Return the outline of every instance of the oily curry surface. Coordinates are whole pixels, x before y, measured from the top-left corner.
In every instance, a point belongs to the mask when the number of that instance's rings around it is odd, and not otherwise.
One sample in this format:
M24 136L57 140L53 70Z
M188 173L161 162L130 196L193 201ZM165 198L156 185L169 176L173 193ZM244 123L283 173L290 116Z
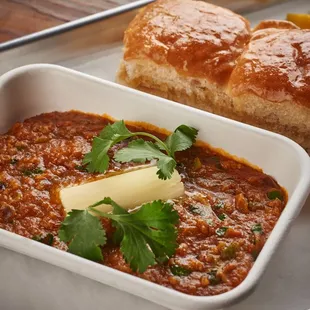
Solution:
M185 185L185 196L174 200L174 208L178 211L180 219L178 226L178 248L175 255L166 263L150 267L142 274L132 272L124 260L118 247L111 242L102 248L104 259L103 264L165 286L193 295L213 295L225 292L237 286L244 280L285 206L286 194L272 177L241 163L216 153L206 146L195 146L188 150L180 153L177 157L179 172ZM36 239L62 250L66 250L68 246L57 238L58 230L65 217L65 212L59 198L59 188L102 177L102 175L88 173L81 164L84 154L90 151L93 137L97 135L109 121L107 118L72 111L63 113L57 112L40 115L14 125L8 133L0 136L0 228L31 238ZM108 172L118 172L128 166L111 160ZM108 236L114 232L109 220L103 220ZM127 126L133 131L144 129L139 124ZM112 148L110 156L116 150L129 142L125 142ZM161 138L165 138L161 133L151 132Z

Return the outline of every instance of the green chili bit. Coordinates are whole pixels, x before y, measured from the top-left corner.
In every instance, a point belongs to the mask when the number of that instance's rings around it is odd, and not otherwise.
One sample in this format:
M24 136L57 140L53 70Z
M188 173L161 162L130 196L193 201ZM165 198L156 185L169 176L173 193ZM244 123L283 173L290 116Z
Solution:
M267 197L271 200L272 200L278 199L282 201L284 200L283 193L282 195L281 191L277 190L272 190L267 193Z
M39 167L32 169L26 169L22 170L22 173L26 176L31 176L43 173L44 171Z
M202 213L202 211L200 207L196 205L190 205L189 208L189 212L191 212L193 214L201 215Z
M209 280L211 285L216 285L220 283L221 282L221 278L219 277L217 273L219 272L215 269L214 269L207 273L208 275L208 280Z
M263 231L262 227L260 223L258 223L254 225L251 229L251 231L255 233L255 232L260 233L264 232Z
M216 203L215 203L213 207L214 209L218 210L224 208L225 205L224 202L220 201Z
M227 215L223 213L221 214L219 214L218 217L221 221L224 221L227 217Z
M225 234L228 228L229 227L221 227L217 229L216 228L216 233L219 237L223 237Z
M191 270L190 270L178 265L174 265L170 266L170 269L173 275L178 276L188 276L191 272Z

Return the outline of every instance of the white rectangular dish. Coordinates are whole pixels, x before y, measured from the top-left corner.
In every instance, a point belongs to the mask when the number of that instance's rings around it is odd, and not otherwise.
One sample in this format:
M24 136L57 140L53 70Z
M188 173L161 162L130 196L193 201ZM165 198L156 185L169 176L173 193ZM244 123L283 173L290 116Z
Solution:
M27 255L135 295L175 310L190 309L218 309L237 302L247 296L255 287L266 268L273 254L294 220L298 215L309 193L310 187L310 160L305 151L292 141L284 137L211 114L130 89L113 83L60 67L48 65L32 65L13 70L0 77L0 129L3 133L15 122L45 112L75 110L100 114L106 113L118 119L123 119L148 122L171 130L182 122L200 129L199 138L234 155L244 158L263 169L265 173L272 175L288 191L289 197L288 203L260 255L243 283L231 291L217 296L207 297L199 297L187 295L129 275L36 242L0 229L0 246Z

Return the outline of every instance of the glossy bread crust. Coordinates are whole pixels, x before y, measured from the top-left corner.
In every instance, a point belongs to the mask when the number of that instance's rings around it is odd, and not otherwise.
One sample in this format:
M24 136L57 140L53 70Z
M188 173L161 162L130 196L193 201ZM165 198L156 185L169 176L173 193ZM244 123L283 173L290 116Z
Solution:
M261 21L253 30L253 32L263 29L285 29L299 29L299 27L292 23L293 22L282 20L263 20L265 21Z
M125 33L125 45L124 60L149 59L160 65L172 65L181 75L207 78L209 81L224 85L227 81L235 65L237 59L250 39L250 23L242 17L226 9L200 1L176 0L158 0L141 11L131 23Z
M267 28L254 32L249 44L240 58L236 67L231 76L229 83L232 96L238 96L247 93L255 94L255 95L271 102L280 102L289 101L295 104L304 105L310 109L310 31L297 29L283 29Z
M181 0L158 0L141 11L129 25L124 38L125 48L117 79L119 83L181 103L285 135L301 145L310 153L310 30L302 30L290 22L273 20L263 21L250 32L249 23L244 18L230 11L201 1Z

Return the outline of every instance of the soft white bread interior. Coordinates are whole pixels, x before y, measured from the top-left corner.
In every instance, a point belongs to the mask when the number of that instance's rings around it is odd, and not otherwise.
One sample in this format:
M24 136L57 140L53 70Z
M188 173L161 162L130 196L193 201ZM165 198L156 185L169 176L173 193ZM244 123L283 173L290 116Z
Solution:
M124 42L124 56L119 69L117 79L119 83L175 101L250 124L280 133L294 140L310 152L310 31L299 29L291 23L283 21L264 21L252 31L244 18L230 11L201 1L181 0L159 0L142 10L131 23L125 33Z

